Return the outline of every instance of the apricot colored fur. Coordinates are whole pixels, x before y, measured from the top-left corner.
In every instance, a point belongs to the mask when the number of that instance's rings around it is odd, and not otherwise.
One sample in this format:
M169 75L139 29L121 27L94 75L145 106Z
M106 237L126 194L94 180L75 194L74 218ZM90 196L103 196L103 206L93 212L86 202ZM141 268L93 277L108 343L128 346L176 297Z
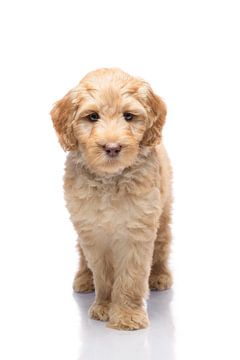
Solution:
M132 330L148 327L149 321L142 301L148 294L149 288L163 290L171 287L172 279L168 265L169 249L171 237L170 223L171 213L171 170L169 161L161 139L161 132L166 116L166 107L161 98L155 95L149 84L142 80L131 76L118 69L100 69L87 74L76 87L71 90L60 100L55 105L51 113L52 119L61 144L69 152L66 163L64 186L66 203L74 226L78 235L78 246L80 254L80 266L75 278L73 287L76 292L87 292L95 289L95 301L88 312L93 319L107 321L108 326L115 329ZM122 148L118 156L109 159L103 147L109 143L119 143ZM123 116L124 111L135 114L133 120L127 122ZM94 122L89 120L88 115L94 112L98 113L100 118Z

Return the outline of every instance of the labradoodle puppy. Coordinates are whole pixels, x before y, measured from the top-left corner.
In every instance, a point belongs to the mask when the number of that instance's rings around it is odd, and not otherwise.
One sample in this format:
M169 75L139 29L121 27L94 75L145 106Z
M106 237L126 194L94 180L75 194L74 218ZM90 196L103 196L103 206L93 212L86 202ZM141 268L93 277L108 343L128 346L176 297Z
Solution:
M166 107L162 99L153 92L149 84L141 79L133 77L118 69L107 69L103 68L89 73L52 108L51 115L59 140L64 150L69 151L66 163L64 187L67 207L71 215L71 219L78 235L78 246L80 254L80 268L76 275L73 286L76 292L87 292L95 289L95 300L89 310L90 317L97 320L108 321L107 326L117 329L132 330L148 327L149 322L143 301L150 289L164 290L171 286L172 280L168 265L169 248L171 236L170 226L171 198L171 170L169 161L161 139L161 133L166 115Z

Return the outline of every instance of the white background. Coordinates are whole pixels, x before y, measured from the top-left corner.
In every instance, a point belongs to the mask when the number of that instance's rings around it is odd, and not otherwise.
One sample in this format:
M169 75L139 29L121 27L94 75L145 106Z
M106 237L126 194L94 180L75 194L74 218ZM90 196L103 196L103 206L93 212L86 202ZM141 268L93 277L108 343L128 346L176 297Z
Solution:
M59 359L160 359L167 360L230 359L240 359L239 343L240 301L239 278L240 273L239 258L240 247L239 214L240 194L239 190L240 176L239 165L240 109L239 2L231 0L223 1L133 1L88 0L82 1L9 1L1 2L0 17L1 50L0 85L1 92L0 123L1 184L0 189L1 223L0 230L0 343L1 359L47 360ZM64 206L62 190L62 178L65 155L58 143L49 115L53 102L60 98L88 72L103 66L119 67L150 82L156 92L164 98L168 106L168 117L163 136L174 167L174 196L173 229L174 239L171 261L175 282L173 290L151 295L148 305L152 325L150 329L132 333L121 332L105 329L106 325L87 319L87 308L92 300L92 295L73 296L71 287L73 276L77 266L76 237Z

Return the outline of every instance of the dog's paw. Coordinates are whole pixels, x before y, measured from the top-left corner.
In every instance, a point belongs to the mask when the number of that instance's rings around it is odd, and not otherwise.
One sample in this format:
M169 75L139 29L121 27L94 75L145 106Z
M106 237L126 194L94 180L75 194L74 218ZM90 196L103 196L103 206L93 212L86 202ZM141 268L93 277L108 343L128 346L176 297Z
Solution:
M164 272L158 275L151 274L149 280L149 286L151 290L166 290L170 288L171 288L173 282L171 273L169 272Z
M99 304L93 303L90 308L89 310L89 314L90 318L95 319L93 320L108 321L109 319L109 304Z
M89 270L90 271L78 272L76 275L73 284L73 290L78 293L85 292L90 292L94 291L94 287L93 278L91 271Z
M135 330L142 329L148 327L149 323L148 317L146 312L144 308L142 307L136 308L134 309L129 307L121 306L114 304L116 305L112 305L109 312L109 316L110 320L107 324L107 327L120 330Z

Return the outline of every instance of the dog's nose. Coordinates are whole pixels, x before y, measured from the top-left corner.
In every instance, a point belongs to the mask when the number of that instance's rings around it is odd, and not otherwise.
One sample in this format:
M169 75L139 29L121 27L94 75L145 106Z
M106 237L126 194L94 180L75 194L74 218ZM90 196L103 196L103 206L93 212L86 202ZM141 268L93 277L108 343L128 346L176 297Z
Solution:
M107 143L109 144L105 144L103 147L108 156L112 157L116 157L119 153L121 150L121 145L117 143Z

